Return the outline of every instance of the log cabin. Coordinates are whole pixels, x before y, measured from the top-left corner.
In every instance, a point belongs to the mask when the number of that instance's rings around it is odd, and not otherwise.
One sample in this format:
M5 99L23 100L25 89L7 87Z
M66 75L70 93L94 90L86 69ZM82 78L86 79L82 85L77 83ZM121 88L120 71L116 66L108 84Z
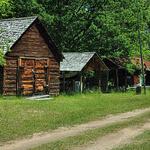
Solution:
M58 95L60 90L60 61L62 61L63 57L62 53L60 53L54 42L38 18L39 17L27 17L23 18L15 18L0 20L0 48L3 52L5 60L5 64L0 66L0 93L4 95L39 95L43 94Z
M105 91L107 90L107 75L109 70L108 68L101 59L96 52L67 52L63 53L64 58L62 62L60 63L61 79L61 91L64 92L82 92L87 90L98 89Z

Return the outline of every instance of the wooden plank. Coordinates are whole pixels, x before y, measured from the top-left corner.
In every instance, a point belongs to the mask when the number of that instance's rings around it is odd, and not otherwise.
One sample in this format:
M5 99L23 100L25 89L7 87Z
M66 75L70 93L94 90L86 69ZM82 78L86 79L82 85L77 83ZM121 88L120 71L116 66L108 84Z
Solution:
M32 89L31 92L29 89L28 91L24 90L22 94L25 95L32 95L33 93Z
M15 92L16 92L16 90L13 86L12 88L10 87L3 87L4 92L12 92L10 91Z
M13 80L16 81L16 76L5 76L4 80ZM5 82L6 81L4 81L4 82Z
M21 88L26 89L33 89L33 85L29 84L23 84L22 83Z
M16 80L5 80L5 84L16 84Z

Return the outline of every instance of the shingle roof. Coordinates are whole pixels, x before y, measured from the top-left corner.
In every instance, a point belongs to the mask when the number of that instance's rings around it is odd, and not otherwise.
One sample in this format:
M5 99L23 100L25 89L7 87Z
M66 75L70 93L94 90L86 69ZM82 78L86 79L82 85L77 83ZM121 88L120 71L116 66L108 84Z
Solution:
M65 52L67 53L63 53L63 54L65 58L63 61L63 62L60 63L60 70L63 71L81 71L89 61L96 53L94 52Z
M32 17L28 17L20 18L16 18L6 19L0 20L0 46L3 47L4 51L5 54L9 48L10 49L14 44L22 35L29 27L37 18L36 16Z

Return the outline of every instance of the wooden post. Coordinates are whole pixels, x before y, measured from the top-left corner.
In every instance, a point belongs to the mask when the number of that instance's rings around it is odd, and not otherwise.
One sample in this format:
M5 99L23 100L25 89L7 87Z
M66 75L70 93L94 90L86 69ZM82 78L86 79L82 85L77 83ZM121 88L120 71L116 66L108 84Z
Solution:
M108 85L109 79L109 75L110 71L108 71L106 72L107 76L107 77L106 81L107 79L106 84L106 92L109 92Z
M16 69L16 78L17 76L16 83L16 94L17 96L21 96L22 92L21 94L20 86L21 88L20 84L21 78L20 80L21 76L20 78L20 72L21 60L22 59L18 58L17 63L18 65Z
M141 28L142 24L141 23L143 18L142 11L138 5L138 1L136 0L137 7L138 11L137 19L138 31L138 36L139 44L140 54L141 64L142 78L143 82L144 86L143 84L144 88L144 94L146 94L146 90L145 77L144 63L143 56L143 47L141 33Z
M125 92L127 92L127 71L125 69Z
M101 90L101 70L96 72L98 72L98 83L99 81L98 86L100 92Z
M80 91L82 94L83 90L83 76L81 72L80 79Z
M116 80L117 88L117 92L119 89L119 80L118 73L118 69L116 69Z
M36 86L35 83L36 78L35 77L35 71L36 70L32 69L33 81L33 95L35 95Z
M62 73L63 77L63 89L64 93L66 91L65 87L66 89L65 82L65 73L64 72Z

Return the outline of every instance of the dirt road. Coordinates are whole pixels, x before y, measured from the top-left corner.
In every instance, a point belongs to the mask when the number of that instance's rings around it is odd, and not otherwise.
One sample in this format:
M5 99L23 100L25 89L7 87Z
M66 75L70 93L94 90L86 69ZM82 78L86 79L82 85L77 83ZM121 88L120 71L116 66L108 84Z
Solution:
M49 133L43 133L34 135L32 138L23 139L9 142L9 143L2 146L0 146L0 149L5 150L27 150L31 148L37 147L43 144L44 144L58 140L68 137L75 136L80 134L83 132L94 129L103 127L109 125L113 123L121 122L127 120L128 118L137 116L147 112L150 112L150 108L148 108L146 109L136 110L134 111L120 114L108 116L102 119L97 121L93 121L83 124L78 125L68 128L60 128L53 131ZM132 131L135 133L133 133L135 136L137 131ZM114 136L112 135L108 135L111 136L107 138L110 138ZM106 138L102 139L104 141L105 139ZM119 136L119 134L115 136ZM123 132L122 130L120 133L120 135L122 131ZM133 134L129 135L130 136ZM99 141L98 144L99 146ZM140 130L139 131L140 133ZM113 141L112 142L113 144Z
M110 150L114 148L116 148L120 145L129 143L133 140L132 139L141 134L146 130L149 130L150 128L150 122L145 124L143 124L145 125L139 128L126 128L122 130L119 131L119 132L107 135L95 141L94 143L80 147L73 149L76 150Z

